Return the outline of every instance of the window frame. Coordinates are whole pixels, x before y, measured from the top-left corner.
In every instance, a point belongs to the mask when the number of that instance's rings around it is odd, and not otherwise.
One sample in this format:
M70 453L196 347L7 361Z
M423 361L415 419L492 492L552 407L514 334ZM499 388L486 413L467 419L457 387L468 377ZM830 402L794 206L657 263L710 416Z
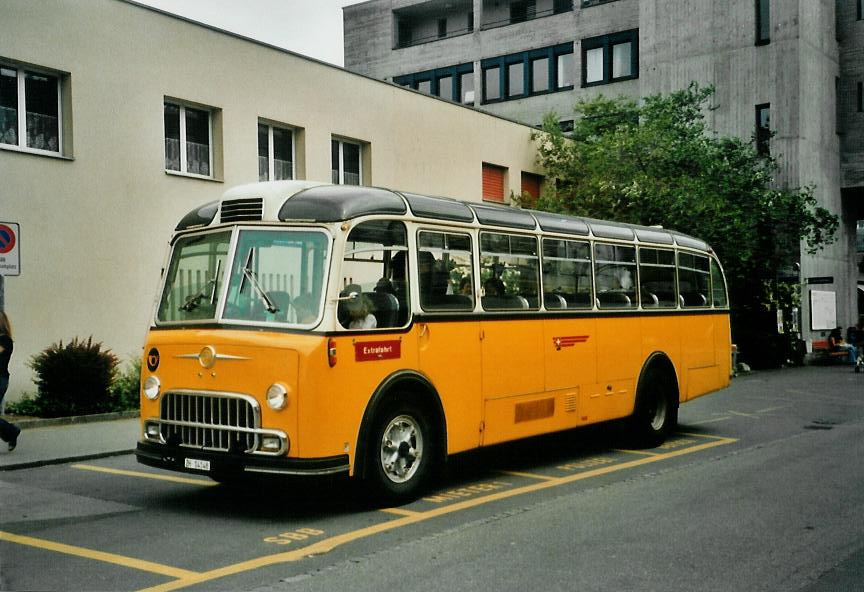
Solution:
M64 157L66 152L64 148L65 137L64 130L65 121L63 103L63 87L66 75L62 73L42 68L28 66L6 61L0 62L0 68L15 71L16 87L16 108L17 112L15 124L16 144L0 141L0 148L10 150L52 157ZM57 150L52 150L28 146L27 141L28 134L27 123L27 105L26 82L27 74L49 77L55 79L57 119Z
M583 39L581 43L581 84L583 88L615 83L639 78L639 28ZM614 76L613 70L614 66L614 47L630 43L630 73L622 76ZM602 75L601 79L589 82L587 78L588 72L587 56L589 51L602 49Z
M480 228L477 234L478 279L480 283L480 308L485 313L536 313L541 310L542 298L542 259L540 250L541 246L540 235L515 233L491 228ZM536 290L536 302L532 304L523 294L511 294L522 300L528 306L512 307L507 306L497 307L486 307L490 302L484 286L487 280L482 279L484 267L483 262L484 256L495 257L504 257L533 259L536 263L535 269L536 275L534 286ZM488 235L508 236L508 244L510 248L510 253L506 253L494 251L483 251L483 238ZM520 240L529 240L533 242L534 254L512 253L512 242L514 238ZM504 299L506 295L496 297Z
M359 141L336 136L331 136L331 178L333 184L346 185L344 180L345 174L344 149L345 143L358 147L358 182L356 186L362 186L364 183L364 171L363 162L365 145ZM332 155L333 143L338 143L338 171L332 170ZM338 172L338 180L333 180L332 175L333 172Z
M393 83L410 88L416 91L460 104L473 104L475 100L463 101L463 76L470 73L473 84L474 64L471 62L404 75L393 77ZM440 95L440 80L451 77L451 97L444 97ZM420 84L429 82L429 92L420 89Z
M755 132L754 136L755 142L755 147L758 153L762 155L770 155L771 129L771 103L760 103L755 106ZM762 126L762 113L767 113L767 125Z
M639 297L640 285L638 271L638 244L634 242L621 243L602 240L593 240L591 256L594 280L594 296L597 310L640 310L641 304ZM598 280L598 263L615 267L624 267L632 271L631 287L619 290L611 289L601 291ZM604 303L601 299L601 294L611 294L623 294L627 299L627 304L622 300L621 304L614 302ZM618 249L632 249L633 253L632 261L620 261L614 258ZM598 247L612 247L613 251L613 260L602 259L598 257Z
M262 125L267 128L268 138L267 156L268 166L268 176L263 181L292 180L296 179L296 139L297 131L294 127L282 124L272 123L270 121L259 118L258 123L259 129ZM291 136L290 148L291 150L291 167L290 176L286 179L275 179L275 156L274 129L290 132ZM260 168L259 171L259 181L262 181L260 177Z
M414 267L417 271L416 293L418 298L419 310L426 314L444 313L448 314L472 314L477 307L479 290L478 286L478 276L476 272L477 260L477 253L474 248L475 240L475 235L467 229L457 229L442 227L419 226L416 230L415 238L416 244L414 251ZM469 296L472 305L468 308L451 307L434 305L427 307L424 303L424 296L421 285L420 270L421 266L419 261L421 252L430 252L430 248L421 246L421 237L425 234L432 234L467 238L469 247L468 258L470 268L471 288L470 296L457 291L448 296ZM446 252L452 251L461 253L465 252L451 249ZM445 249L441 249L442 254Z
M210 180L215 179L214 170L214 108L165 97L163 101L163 140L168 140L164 119L164 106L171 105L178 108L179 126L179 152L180 170L168 169L167 164L167 145L165 155L165 174L184 176ZM205 175L189 171L187 144L186 113L187 108L207 113L208 141L208 168L209 174Z
M574 50L574 44L570 42L522 52L483 59L481 63L482 81L482 103L486 104L520 99L573 89L572 79L569 84L562 84L562 66L566 67L567 61L562 65L562 56L572 55ZM548 60L545 75L546 81L546 89L534 91L534 64L544 59ZM521 93L510 94L510 69L513 65L522 63L522 89ZM489 94L490 86L487 79L487 72L498 69L497 86L497 96L490 98ZM569 71L567 75L572 78L573 72ZM569 64L573 63L571 58Z
M761 46L770 44L771 36L770 0L754 0L755 12L755 46Z
M557 313L577 311L590 311L595 308L596 300L596 293L594 279L593 246L593 241L583 238L577 239L572 237L566 238L555 236L541 235L541 270L543 306L545 310ZM546 260L560 260L587 263L588 271L587 277L589 290L588 297L588 302L581 306L571 305L565 297L556 292L549 290L546 284L547 267ZM565 254L567 248L566 243L572 243L585 246L587 253L587 259L582 259L567 257L551 257L546 254L546 241L557 241L565 244ZM555 294L564 300L567 306L563 307L548 307L547 296L551 294Z

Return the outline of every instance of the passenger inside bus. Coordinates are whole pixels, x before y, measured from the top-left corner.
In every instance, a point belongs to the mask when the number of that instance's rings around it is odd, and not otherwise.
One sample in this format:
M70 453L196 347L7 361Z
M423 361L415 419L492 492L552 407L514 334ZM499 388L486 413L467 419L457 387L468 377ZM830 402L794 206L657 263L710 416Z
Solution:
M368 295L362 292L362 288L358 285L352 284L347 286L342 291L340 295L339 318L342 325L349 329L375 329L377 326L377 319L372 313L374 306Z

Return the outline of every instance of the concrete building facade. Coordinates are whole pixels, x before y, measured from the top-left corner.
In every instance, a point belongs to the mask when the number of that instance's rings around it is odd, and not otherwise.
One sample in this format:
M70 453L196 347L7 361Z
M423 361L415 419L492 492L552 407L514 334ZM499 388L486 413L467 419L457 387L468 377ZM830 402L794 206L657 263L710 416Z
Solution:
M291 178L325 182L357 183L480 201L483 166L493 165L506 172L502 192L508 192L511 178L538 173L530 127L414 92L124 0L3 0L0 9L0 221L20 224L20 275L4 278L3 300L16 332L9 399L15 400L22 391L35 392L26 363L33 354L58 341L92 336L124 360L140 355L169 238L179 219L198 205L217 199L231 186L261 180Z
M814 255L801 254L800 271L802 290L801 331L807 340L826 334L810 321L827 311L811 309L811 293L833 293L836 322L846 327L864 312L864 253L856 253L856 223L864 214L864 0L536 0L371 0L344 8L345 65L348 69L538 126L547 112L555 112L565 128L573 119L573 106L579 98L622 95L634 98L685 88L692 81L717 88L707 119L710 127L719 134L755 138L780 161L779 183L790 188L813 186L818 202L842 218L838 241Z

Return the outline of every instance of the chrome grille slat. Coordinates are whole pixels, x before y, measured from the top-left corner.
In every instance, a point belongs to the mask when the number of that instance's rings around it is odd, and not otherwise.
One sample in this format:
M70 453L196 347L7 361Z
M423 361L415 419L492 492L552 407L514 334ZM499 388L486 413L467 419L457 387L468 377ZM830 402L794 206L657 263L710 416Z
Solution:
M161 406L161 436L165 442L175 442L182 446L212 450L229 451L232 447L232 443L236 441L238 451L249 453L257 450L259 437L258 430L260 426L259 416L252 402L243 397L220 394L177 392L167 392L164 397Z

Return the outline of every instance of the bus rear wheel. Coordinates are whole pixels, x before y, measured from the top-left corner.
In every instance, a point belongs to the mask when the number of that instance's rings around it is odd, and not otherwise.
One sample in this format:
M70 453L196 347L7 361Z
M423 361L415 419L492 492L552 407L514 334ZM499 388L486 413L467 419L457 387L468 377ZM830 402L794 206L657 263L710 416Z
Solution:
M629 434L634 445L643 448L653 448L661 445L677 426L678 408L677 391L672 380L665 374L655 369L650 369L640 379L638 387L634 412L629 421Z
M416 497L428 479L433 458L433 436L428 416L421 408L407 402L394 402L379 414L375 423L368 449L367 479L377 501L392 503L408 501Z

